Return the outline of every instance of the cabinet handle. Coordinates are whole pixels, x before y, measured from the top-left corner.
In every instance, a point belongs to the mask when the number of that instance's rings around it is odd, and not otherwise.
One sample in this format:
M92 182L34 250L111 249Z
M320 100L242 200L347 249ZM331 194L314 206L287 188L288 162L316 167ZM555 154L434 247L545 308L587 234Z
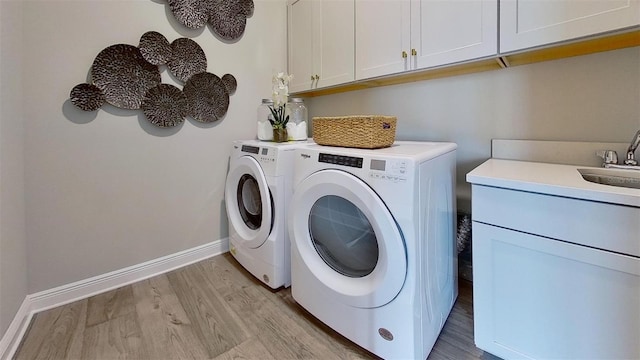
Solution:
M311 79L312 82L313 80L314 82L315 78L312 74Z
M314 78L315 78L316 81L319 80L319 75L316 74Z
M406 58L405 59L407 58L407 55L406 51L402 51L402 58Z
M417 51L415 49L411 49L411 55L413 56L417 56Z

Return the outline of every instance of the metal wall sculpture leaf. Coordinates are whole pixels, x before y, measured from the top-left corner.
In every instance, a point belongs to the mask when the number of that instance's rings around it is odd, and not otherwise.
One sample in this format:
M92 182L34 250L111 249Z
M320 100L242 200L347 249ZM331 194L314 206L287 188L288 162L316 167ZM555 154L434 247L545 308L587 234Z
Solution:
M229 104L229 96L226 87L220 78L212 73L205 72L194 75L190 78L185 85L183 90L188 99L191 116L196 120L205 123L213 122L220 119L226 114Z
M170 61L167 62L167 66L171 73L178 79L183 82L185 82L193 75L206 71L207 65L206 55L200 46L194 41L188 38L180 38L173 41L171 45L173 56Z
M181 124L189 112L187 98L185 94L178 88L169 84L161 84L149 90L142 102L142 110L149 121L153 124L160 127L172 127Z
M70 95L71 102L76 106L85 111L94 111L99 109L105 102L105 96L101 89L94 85L90 84L82 83L77 85L71 90Z
M187 27L193 29L197 29L205 26L209 17L211 0L168 0L169 7L175 18L181 23Z
M241 37L246 27L246 19L253 14L254 6L253 0L168 0L169 7L175 18L181 23L187 27L193 29L197 29L203 27L206 23L210 24L213 31L222 39L232 41Z
M226 88L228 93L231 94L235 93L235 91L237 87L237 82L234 76L230 74L224 74L222 78L222 82L223 82Z
M253 0L238 0L236 1L214 1L210 14L208 22L215 33L219 35L222 39L229 40L233 40L241 37L245 30L247 17L253 13Z
M154 31L149 31L141 36L139 44L139 48L142 55L145 60L154 65L163 65L170 61L173 56L173 51L171 45L163 35Z
M129 109L139 109L142 99L148 90L162 82L158 67L151 64L145 60L137 47L125 44L117 44L106 48L100 52L93 62L91 73L93 84L102 90L108 103L120 108Z

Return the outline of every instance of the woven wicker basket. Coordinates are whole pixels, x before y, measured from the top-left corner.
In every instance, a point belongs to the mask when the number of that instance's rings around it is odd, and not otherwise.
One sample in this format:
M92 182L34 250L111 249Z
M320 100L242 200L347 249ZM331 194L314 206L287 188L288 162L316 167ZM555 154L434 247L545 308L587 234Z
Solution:
M315 142L321 145L361 148L366 148L370 149L388 147L392 145L395 139L396 126L397 118L392 116L368 115L357 115L353 116L331 117L312 117L313 133L313 138Z

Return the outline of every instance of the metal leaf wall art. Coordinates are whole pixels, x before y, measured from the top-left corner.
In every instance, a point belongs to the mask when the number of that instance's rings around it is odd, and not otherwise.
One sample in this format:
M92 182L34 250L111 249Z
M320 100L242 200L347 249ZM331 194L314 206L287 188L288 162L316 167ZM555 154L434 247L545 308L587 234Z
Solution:
M99 109L105 102L122 109L142 109L147 119L153 124L159 127L171 127L181 124L188 115L200 122L207 123L219 120L225 116L229 105L229 96L235 92L237 85L236 79L230 74L225 74L221 78L211 73L206 72L207 64L205 53L195 41L187 38L179 38L170 43L162 34L151 31L142 35L138 47L125 44L118 44L107 47L96 56L91 69L91 83L78 84L71 90L70 99L73 104L84 111L94 111ZM182 90L173 85L161 83L160 66L166 66L175 79L185 84Z
M104 92L106 102L120 108L129 109L139 109L142 99L150 88L154 87L161 83L161 76L158 67L146 61L137 47L125 44L118 44L107 47L99 53L92 64L91 76L94 85Z
M196 29L203 27L208 23L216 35L225 40L233 41L241 37L246 26L246 19L253 14L254 6L253 0L167 0L170 9L177 21L189 28Z

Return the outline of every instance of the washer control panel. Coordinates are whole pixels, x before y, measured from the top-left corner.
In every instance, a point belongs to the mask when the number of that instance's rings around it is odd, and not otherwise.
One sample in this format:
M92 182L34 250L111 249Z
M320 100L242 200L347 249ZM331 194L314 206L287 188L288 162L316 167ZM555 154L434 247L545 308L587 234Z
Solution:
M259 154L260 148L255 146L246 145L242 145L241 150L243 152L245 152L255 154Z
M270 154L269 148L261 148L256 146L246 145L242 145L241 151L244 152L253 154L258 155L256 159L263 163L269 163L269 162L273 163L276 161L274 151Z

